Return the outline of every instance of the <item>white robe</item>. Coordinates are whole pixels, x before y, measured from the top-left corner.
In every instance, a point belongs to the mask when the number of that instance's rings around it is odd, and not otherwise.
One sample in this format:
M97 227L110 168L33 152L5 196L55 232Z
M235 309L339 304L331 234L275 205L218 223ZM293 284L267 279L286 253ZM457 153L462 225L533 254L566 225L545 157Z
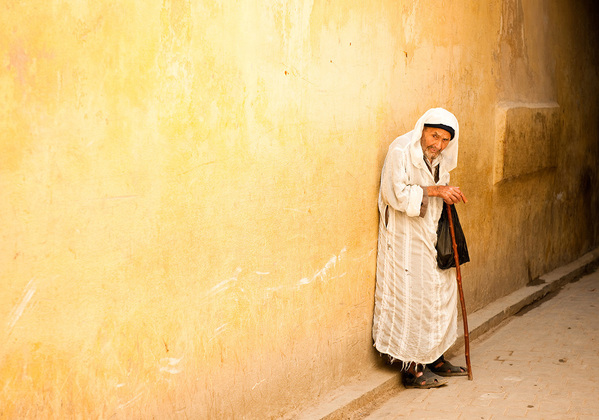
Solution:
M439 157L439 180L436 185L449 185L449 171L457 165L458 128L457 121L451 113L439 108L428 110L418 121L414 130L398 138L390 145L381 176L381 184L378 202L380 215L373 334L374 344L378 351L406 363L411 362L425 364L436 361L457 339L457 290L455 269L440 270L436 262L436 230L444 202L439 197L429 197L428 208L423 218L419 217L424 188L435 184L434 177L424 161L420 140L424 123L445 124L455 129L455 136Z

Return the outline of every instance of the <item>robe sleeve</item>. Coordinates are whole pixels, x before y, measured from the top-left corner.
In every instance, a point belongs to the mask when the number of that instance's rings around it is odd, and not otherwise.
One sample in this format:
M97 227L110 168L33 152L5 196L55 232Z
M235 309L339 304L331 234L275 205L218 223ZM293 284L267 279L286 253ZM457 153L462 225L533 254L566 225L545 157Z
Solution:
M423 188L414 184L409 184L408 175L406 169L408 162L407 150L399 148L394 148L389 151L384 167L381 182L381 189L383 202L398 211L405 212L408 216L413 217L420 216L423 199Z

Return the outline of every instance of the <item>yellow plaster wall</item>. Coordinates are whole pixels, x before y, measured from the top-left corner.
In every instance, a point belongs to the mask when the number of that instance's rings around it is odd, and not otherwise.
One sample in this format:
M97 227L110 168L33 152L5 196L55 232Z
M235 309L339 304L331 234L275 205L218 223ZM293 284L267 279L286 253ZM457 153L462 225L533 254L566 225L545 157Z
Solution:
M451 109L461 122L460 166L452 177L471 200L459 213L469 237L472 262L463 269L468 305L475 310L596 244L597 172L592 165L597 156L597 135L581 137L549 169L495 184L496 112L505 102L559 103L559 146L571 144L572 133L581 134L583 121L597 121L597 106L589 101L598 92L591 40L581 45L584 9L557 2L488 1L428 1L332 2L289 0L258 2L59 0L25 2L8 0L0 8L0 267L0 417L203 418L283 416L316 402L334 388L379 364L370 340L377 233L376 200L380 170L388 144L398 135L410 130L420 114L433 105ZM525 117L511 121L515 133L526 121ZM589 219L591 232L574 222Z

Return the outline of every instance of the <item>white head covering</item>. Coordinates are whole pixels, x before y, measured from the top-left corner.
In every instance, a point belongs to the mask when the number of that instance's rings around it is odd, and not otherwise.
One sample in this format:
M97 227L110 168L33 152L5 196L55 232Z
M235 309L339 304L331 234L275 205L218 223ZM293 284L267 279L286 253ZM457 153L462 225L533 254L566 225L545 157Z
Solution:
M423 164L423 153L420 141L425 124L442 124L450 127L454 129L455 135L448 145L441 153L441 164L444 170L448 172L452 170L457 166L458 150L459 128L457 118L450 112L442 108L432 108L424 113L417 122L413 131L407 134L411 136L410 147L411 157L414 164L420 168Z

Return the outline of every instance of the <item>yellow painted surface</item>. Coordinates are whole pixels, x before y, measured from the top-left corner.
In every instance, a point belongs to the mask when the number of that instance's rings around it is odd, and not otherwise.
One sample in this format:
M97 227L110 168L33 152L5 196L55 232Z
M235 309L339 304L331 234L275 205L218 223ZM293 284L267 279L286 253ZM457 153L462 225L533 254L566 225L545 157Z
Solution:
M597 53L592 4L551 1L426 1L335 2L290 0L233 2L229 1L54 0L26 2L9 0L0 5L0 221L0 418L256 418L289 416L379 363L370 339L378 220L376 201L380 171L388 144L398 135L410 130L418 117L431 106L443 106L455 113L461 124L459 167L452 178L470 198L459 214L469 239L471 261L463 270L467 303L475 310L597 245L598 219ZM542 149L543 129L527 127L527 111L501 114L509 133L497 126L497 115L506 103L553 104L548 119L559 131L552 141L557 155L525 148L536 170L510 148L507 152L509 178L496 178L498 138L510 146L529 143L516 135L533 136ZM545 165L542 156L551 156L552 165Z

